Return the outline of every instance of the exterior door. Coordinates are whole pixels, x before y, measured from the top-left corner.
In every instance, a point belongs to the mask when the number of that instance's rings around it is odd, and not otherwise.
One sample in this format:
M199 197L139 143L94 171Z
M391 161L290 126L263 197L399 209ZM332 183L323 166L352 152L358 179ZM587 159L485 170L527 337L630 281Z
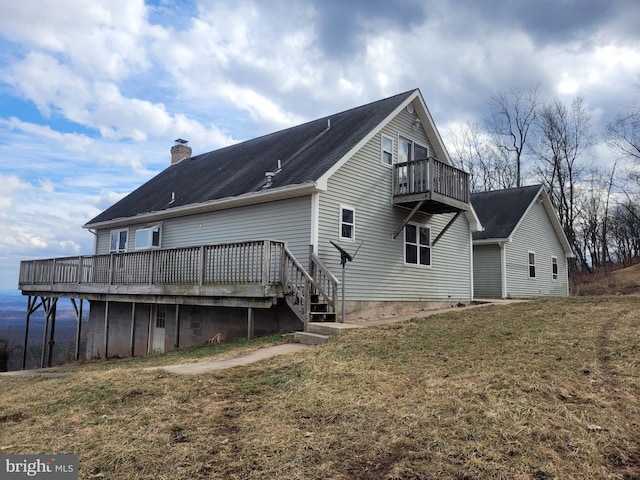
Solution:
M166 305L155 305L153 309L151 310L155 312L153 320L152 345L152 353L164 353L165 347L165 334L166 312Z

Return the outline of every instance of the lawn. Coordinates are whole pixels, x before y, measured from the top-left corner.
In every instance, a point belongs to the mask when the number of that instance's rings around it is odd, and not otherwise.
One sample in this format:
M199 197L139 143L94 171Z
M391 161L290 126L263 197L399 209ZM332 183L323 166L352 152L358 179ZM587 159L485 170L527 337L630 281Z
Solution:
M539 300L511 305L452 311L422 319L353 331L320 347L244 367L196 376L181 376L159 371L143 371L137 361L111 362L108 369L77 367L73 376L51 379L36 377L0 377L0 453L78 453L81 479L421 479L640 479L640 297L614 296ZM208 351L198 350L197 357L206 359ZM182 361L174 355L166 361Z

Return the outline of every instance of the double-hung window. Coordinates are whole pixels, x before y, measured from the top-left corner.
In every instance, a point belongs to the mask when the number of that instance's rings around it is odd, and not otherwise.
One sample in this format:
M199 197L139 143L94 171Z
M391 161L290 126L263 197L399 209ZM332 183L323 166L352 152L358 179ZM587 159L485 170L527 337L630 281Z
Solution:
M351 207L341 205L340 208L339 236L340 240L344 240L355 241L355 209Z
M115 230L111 231L110 244L110 253L119 252L125 252L127 248L127 242L128 232L127 228L122 230Z
M160 240L161 236L160 233L161 229L160 225L154 225L156 226L136 230L135 239L135 246L136 250L143 249L160 248Z
M408 224L405 228L405 263L414 265L429 266L431 265L431 249L430 228L414 224Z
M393 139L382 134L381 139L381 160L383 165L387 165L391 166L393 163Z
M557 257L552 257L552 278L553 280L557 280L558 278L558 261Z
M528 262L529 278L535 278L536 276L535 256L535 252L528 252Z

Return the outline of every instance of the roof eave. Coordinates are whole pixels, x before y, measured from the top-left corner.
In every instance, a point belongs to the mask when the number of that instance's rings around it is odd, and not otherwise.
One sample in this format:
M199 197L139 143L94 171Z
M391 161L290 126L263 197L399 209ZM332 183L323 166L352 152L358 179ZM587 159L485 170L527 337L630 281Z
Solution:
M326 186L321 182L306 182L306 183L273 188L256 192L252 192L232 197L223 198L200 203L181 206L159 211L144 213L128 217L117 218L105 221L85 224L82 228L91 229L111 228L138 223L145 223L152 222L189 215L204 213L238 207L263 203L302 196L326 190Z
M483 239L473 240L473 245L486 245L499 244L503 244L511 242L511 238L486 238L488 239Z

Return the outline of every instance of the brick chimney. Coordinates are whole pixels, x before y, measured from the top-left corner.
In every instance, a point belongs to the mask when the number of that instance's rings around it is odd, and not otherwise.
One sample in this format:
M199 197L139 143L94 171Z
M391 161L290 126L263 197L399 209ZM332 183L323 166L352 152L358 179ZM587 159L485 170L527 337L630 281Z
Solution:
M175 144L171 149L171 165L176 164L185 159L191 157L192 151L191 147L187 146L188 142L189 141L181 139L176 139Z

